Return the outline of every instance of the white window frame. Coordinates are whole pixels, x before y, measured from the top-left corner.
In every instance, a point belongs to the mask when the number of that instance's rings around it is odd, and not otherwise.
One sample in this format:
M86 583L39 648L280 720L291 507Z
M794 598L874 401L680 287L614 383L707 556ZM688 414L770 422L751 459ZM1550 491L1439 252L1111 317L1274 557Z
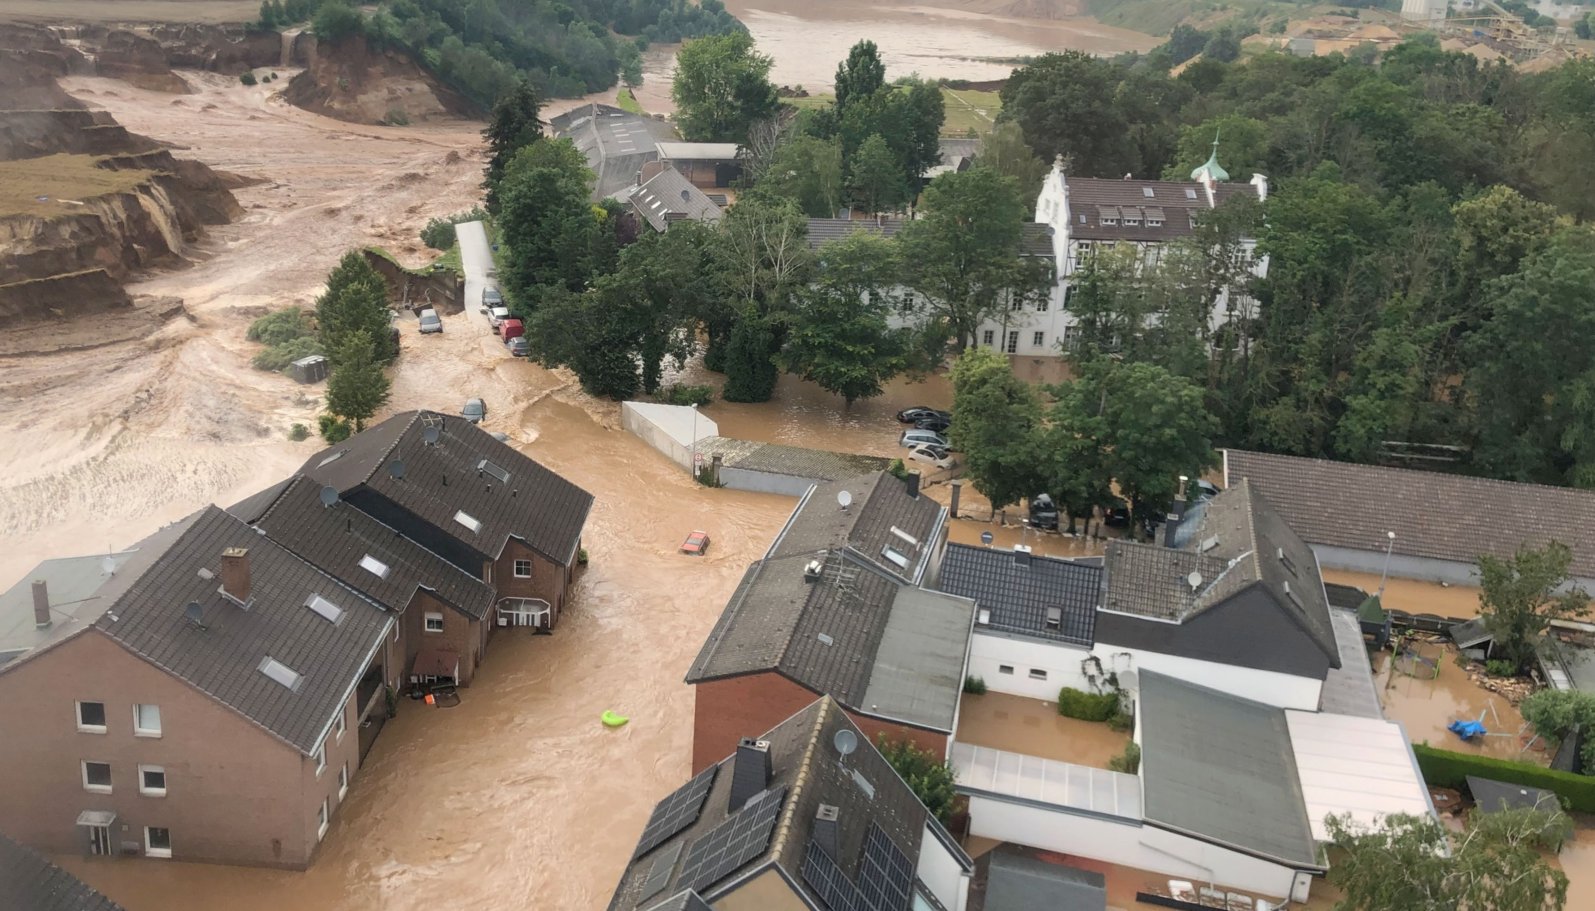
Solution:
M1035 331L1033 334L1032 344L1036 347L1045 347L1045 331Z
M346 732L346 728L345 709L341 708L335 717L334 727L335 737L335 742L340 742Z
M100 705L102 717L106 717L106 706L104 702L79 700L75 702L75 719L76 729L80 732L102 734L108 733L106 724L86 724L83 720L82 707L86 704Z
M1029 679L1044 681L1048 679L1048 674L1045 669L1029 668Z
M134 703L133 708L133 727L135 736L143 738L161 738L163 730L161 723L159 704ZM156 726L152 728L142 727L140 723L140 708L146 706L154 710Z
M347 793L348 789L348 765L346 761L340 768L338 783L338 797L341 803Z
M315 774L318 779L326 768L326 744L324 740L317 748L312 758L315 760Z
M426 633L440 633L444 632L444 620L442 612L425 612L423 619L423 628ZM437 623L435 630L432 625L434 618Z
M526 579L532 578L533 572L533 564L531 559L515 559L513 562L513 573L515 578ZM525 567L525 573L521 572L523 564Z
M84 790L93 793L109 794L113 793L114 784L98 784L90 783L87 772L87 768L89 764L101 765L105 766L108 778L112 776L111 763L97 760L80 760L80 774Z
M324 798L318 812L318 818L317 841L321 841L324 837L330 826L330 814L328 800Z
M145 826L144 831L144 838L145 856L159 858L172 858L170 829L166 827L155 827ZM160 829L166 832L166 846L161 848L154 847L152 840L152 833L153 829Z
M983 330L982 343L988 347L995 347L994 340L994 330Z
M163 797L167 796L166 777L166 771L163 766L139 764L138 769L138 784L139 792L142 796L155 797ZM146 786L145 775L150 772L160 773L163 786L157 788Z

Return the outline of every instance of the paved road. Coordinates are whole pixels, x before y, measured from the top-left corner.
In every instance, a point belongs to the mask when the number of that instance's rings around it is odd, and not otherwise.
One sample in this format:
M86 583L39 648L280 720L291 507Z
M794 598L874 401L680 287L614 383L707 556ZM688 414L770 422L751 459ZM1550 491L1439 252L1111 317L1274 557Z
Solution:
M461 259L465 274L465 315L470 322L488 326L487 316L480 311L483 288L497 285L487 277L487 272L493 263L489 241L483 224L477 221L456 224L455 229L461 252Z

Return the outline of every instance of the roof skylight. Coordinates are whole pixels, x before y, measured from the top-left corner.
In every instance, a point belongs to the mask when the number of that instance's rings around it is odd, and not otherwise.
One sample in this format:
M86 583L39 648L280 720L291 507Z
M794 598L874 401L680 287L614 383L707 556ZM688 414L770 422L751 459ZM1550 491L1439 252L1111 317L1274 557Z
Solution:
M903 554L894 549L889 545L882 548L882 556L889 561L900 568L905 569L909 566L909 559Z
M479 472L485 473L502 483L508 483L510 479L510 475L508 471L492 462L488 460L484 459L479 462L477 467Z
M318 467L323 467L341 458L347 451L347 449L340 449L318 462Z
M358 563L362 568L383 579L387 578L391 568L385 563L381 561L369 554L365 554Z
M293 691L297 691L302 681L302 675L270 656L265 656L257 669L275 682Z
M480 520L463 511L458 511L453 517L454 521L474 532L480 532L482 525Z
M342 608L314 592L306 599L305 606L325 619L335 624L340 620L344 612Z

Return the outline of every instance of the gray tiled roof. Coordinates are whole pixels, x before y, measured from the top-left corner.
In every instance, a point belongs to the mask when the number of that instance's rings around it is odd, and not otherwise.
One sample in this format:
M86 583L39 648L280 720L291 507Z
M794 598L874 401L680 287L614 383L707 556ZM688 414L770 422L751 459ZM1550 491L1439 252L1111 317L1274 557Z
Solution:
M767 443L725 460L725 466L812 479L818 481L841 481L884 470L890 461L879 457Z
M882 471L830 483L818 484L801 499L791 518L772 544L766 556L775 557L849 548L861 559L882 572L908 583L919 580L945 521L945 508L927 496L909 496L905 483ZM910 560L907 568L897 566L882 554L889 545ZM895 527L920 543L917 549L892 531ZM847 509L840 507L838 496L845 489L852 501Z
M1175 535L1175 547L1111 541L1104 555L1107 578L1106 610L1180 622L1222 603L1252 586L1260 586L1286 616L1302 629L1335 666L1339 653L1330 619L1328 602L1313 552L1251 484L1243 480L1217 496L1191 506Z
M1102 597L1103 570L1100 566L1031 554L1027 563L1020 564L1013 552L949 542L939 572L938 589L974 600L979 607L990 612L988 625L992 629L1089 646L1093 644L1096 609ZM1059 629L1049 628L1046 621L1049 608L1061 610Z
M255 524L279 544L397 614L407 609L418 588L423 588L472 619L488 617L493 607L494 588L350 505L341 502L330 508L322 506L319 484L298 475ZM385 578L359 565L368 554L389 568Z
M1108 903L1103 873L1067 866L1055 860L1043 860L1036 856L1039 851L1005 843L987 853L977 864L977 870L984 868L984 891L980 896L971 895L971 911L1105 911Z
M1210 210L1206 189L1197 182L1126 180L1069 177L1067 181L1069 210L1072 218L1068 233L1072 239L1092 240L1171 241L1192 233L1191 216L1201 217ZM1219 206L1236 196L1255 195L1256 191L1249 183L1230 182L1215 185L1215 196ZM1162 225L1153 227L1146 224L1147 209L1155 218L1161 214ZM1100 223L1104 215L1120 219L1119 225L1110 226ZM1127 215L1138 220L1140 225L1126 226L1122 221Z
M1335 607L1330 612L1340 657L1340 666L1329 669L1320 692L1319 711L1323 712L1380 719L1384 717L1373 679L1371 664L1356 611Z
M594 175L593 200L602 199L634 184L643 165L659 158L658 142L674 138L674 130L669 124L643 115L630 113L608 105L591 104L551 119L550 124L556 137L569 139L584 156Z
M755 730L743 734L770 741L771 790L784 788L787 795L766 851L699 892L708 903L718 902L746 873L772 864L780 867L814 907L826 907L803 881L801 870L820 804L837 807L838 864L849 878L857 879L864 841L871 827L878 827L916 866L927 825L937 825L912 791L834 701L821 698L762 736ZM609 906L610 911L649 909L663 897L680 893L681 859L677 858L664 885L653 897L641 894L656 858L669 856L671 845L690 845L728 818L735 758L722 761L696 822L633 861L622 874ZM843 763L832 747L837 731L852 730L859 746ZM949 839L944 839L967 870L973 865ZM856 781L864 780L874 789L871 797Z
M1320 867L1283 710L1146 670L1139 673L1138 724L1141 730L1141 768L1146 820L1305 868Z
M1595 525L1595 491L1510 482L1448 474L1233 450L1224 451L1225 476L1231 485L1244 477L1252 482L1307 542L1317 545L1380 553L1386 548L1388 531L1395 532L1394 554L1474 564L1481 554L1510 558L1520 546L1540 546L1553 539L1572 547L1571 573L1578 577L1595 578L1595 546L1588 530Z
M827 218L810 218L808 222L807 235L811 249L818 249L827 243L844 238L857 230L885 237L892 237L899 232L907 220L899 218L883 218L876 220L862 220ZM1020 246L1022 254L1034 256L1052 256L1054 252L1052 242L1052 228L1046 224L1027 222L1021 226Z
M300 471L320 484L334 487L347 496L354 488L367 488L486 558L496 559L513 536L558 564L572 564L593 499L590 494L462 418L412 411L397 415L312 457ZM479 473L478 464L485 459L510 473L507 484ZM454 520L457 511L481 521L481 531L473 533ZM426 426L438 426L440 434L436 445L426 445L423 435ZM388 467L395 458L405 463L404 478L395 480Z
M96 623L96 628L131 651L240 713L308 756L312 753L394 621L390 614L217 507L207 507L155 565L144 572ZM245 610L219 595L221 553L228 547L247 548L252 580L250 607ZM259 668L268 655L303 676L295 690L268 678ZM339 621L333 624L304 605L311 594L318 594L344 610ZM203 630L186 619L186 605L193 600L203 606Z
M718 221L722 216L722 210L705 193L672 167L667 167L626 195L630 205L655 231L664 232L675 218L684 218L702 221Z
M122 907L61 868L51 863L42 856L0 834L0 907L8 911L123 911Z

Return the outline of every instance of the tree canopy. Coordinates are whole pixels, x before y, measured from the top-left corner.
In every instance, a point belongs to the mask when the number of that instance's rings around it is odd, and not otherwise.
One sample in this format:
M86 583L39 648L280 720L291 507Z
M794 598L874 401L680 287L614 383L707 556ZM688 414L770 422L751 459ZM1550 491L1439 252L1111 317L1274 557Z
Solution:
M1015 376L1006 357L988 348L976 347L965 350L953 364L951 375L954 396L953 419L949 432L950 440L962 455L965 473L975 488L990 501L994 512L1041 492L1045 481L1041 448L1042 408L1036 389Z
M521 149L543 137L539 100L530 84L522 80L515 89L495 102L488 125L483 131L489 157L485 172L483 186L487 192L486 202L490 211L497 211L497 189L510 162Z
M778 102L776 91L768 78L772 59L755 51L751 37L741 31L689 41L678 53L676 74L671 93L678 107L677 124L684 138L692 141L745 142L755 124L774 116Z
M1510 560L1484 555L1478 561L1480 581L1480 615L1494 639L1494 649L1522 670L1532 666L1540 638L1554 619L1584 617L1590 612L1590 597L1585 591L1570 584L1571 552L1567 545L1553 541L1538 550L1523 545Z
M386 284L360 251L351 250L344 255L328 277L326 289L316 302L316 317L321 345L334 369L338 366L351 336L361 332L368 336L372 360L380 365L390 363L397 355L397 347L392 338L392 311L388 308Z

